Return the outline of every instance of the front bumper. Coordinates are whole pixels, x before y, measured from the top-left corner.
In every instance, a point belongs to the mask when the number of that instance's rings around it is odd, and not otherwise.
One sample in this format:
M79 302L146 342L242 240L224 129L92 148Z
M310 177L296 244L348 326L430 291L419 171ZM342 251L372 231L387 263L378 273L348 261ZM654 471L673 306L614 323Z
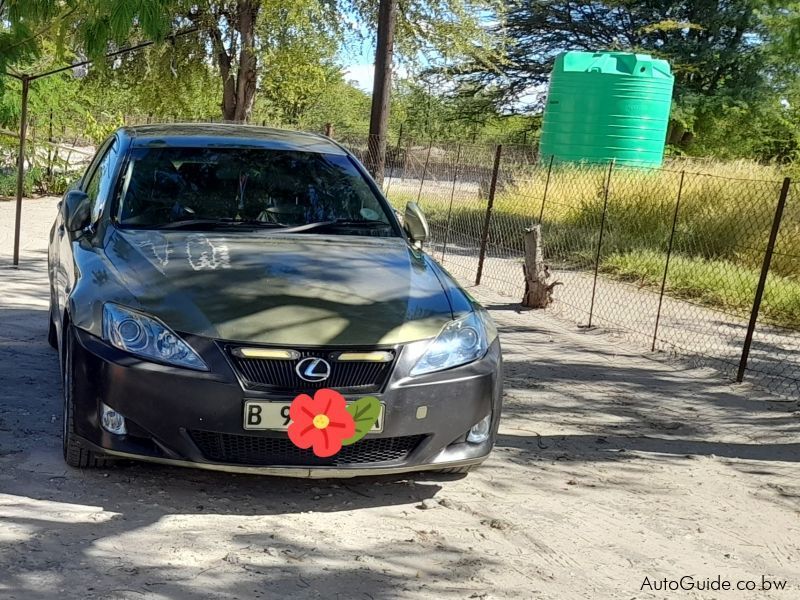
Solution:
M254 443L284 442L288 436L282 431L243 431L242 422L245 400L271 400L291 403L293 396L244 389L223 352L211 339L185 336L211 368L207 373L144 362L112 347L86 331L78 330L74 357L76 389L75 431L85 448L111 456L220 471L300 477L346 477L387 474L475 465L485 460L493 446L500 418L502 390L500 342L495 341L485 357L469 365L416 378L404 377L424 349L427 343L406 344L398 357L394 372L378 397L385 405L384 431L368 435L364 440L419 439L405 455L386 460L341 462L321 465L308 449L308 464L298 464L297 456L287 465L278 460L213 460L196 442L198 433ZM98 421L102 403L126 416L128 435L115 435L103 430ZM465 441L467 431L484 417L492 414L491 435L487 441L476 445ZM345 395L349 401L359 397ZM356 449L362 441L348 448Z

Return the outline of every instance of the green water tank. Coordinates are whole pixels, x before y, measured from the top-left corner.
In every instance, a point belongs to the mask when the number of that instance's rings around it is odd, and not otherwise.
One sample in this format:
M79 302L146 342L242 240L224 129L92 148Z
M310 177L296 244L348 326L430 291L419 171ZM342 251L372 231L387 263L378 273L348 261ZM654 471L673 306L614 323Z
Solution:
M670 111L674 77L667 62L648 55L618 52L604 52L598 53L571 51L557 56L552 73L543 122L540 143L540 156L547 161L551 155L556 162L566 161L607 162L614 158L620 164L636 166L659 166L662 162Z

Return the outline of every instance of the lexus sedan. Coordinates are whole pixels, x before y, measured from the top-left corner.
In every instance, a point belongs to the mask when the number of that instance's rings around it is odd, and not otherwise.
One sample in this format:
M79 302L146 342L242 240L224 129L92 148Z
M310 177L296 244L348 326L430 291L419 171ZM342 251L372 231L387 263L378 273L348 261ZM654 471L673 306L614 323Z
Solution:
M429 227L418 205L409 203L401 220L360 163L336 142L321 136L248 126L176 124L121 128L104 141L81 179L65 195L49 237L50 343L59 351L63 382L63 455L71 467L98 467L120 458L228 471L309 477L345 477L424 470L464 472L485 460L494 443L501 411L501 348L490 316L423 250ZM292 399L324 389L336 391L348 404L368 395L380 401L380 412L364 437L326 458L294 444L288 434Z

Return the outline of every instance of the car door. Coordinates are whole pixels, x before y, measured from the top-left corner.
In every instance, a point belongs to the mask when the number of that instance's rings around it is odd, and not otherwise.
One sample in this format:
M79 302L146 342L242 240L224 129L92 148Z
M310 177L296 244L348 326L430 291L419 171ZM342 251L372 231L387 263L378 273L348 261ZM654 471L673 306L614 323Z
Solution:
M92 223L96 220L104 206L110 190L113 186L113 175L119 152L119 142L114 135L104 142L82 178L75 187L87 193L88 199L92 206ZM63 314L66 304L66 300L75 283L74 244L80 243L66 231L62 216L59 212L54 229L57 240L54 245L57 249L57 255L55 273L54 298L59 314Z

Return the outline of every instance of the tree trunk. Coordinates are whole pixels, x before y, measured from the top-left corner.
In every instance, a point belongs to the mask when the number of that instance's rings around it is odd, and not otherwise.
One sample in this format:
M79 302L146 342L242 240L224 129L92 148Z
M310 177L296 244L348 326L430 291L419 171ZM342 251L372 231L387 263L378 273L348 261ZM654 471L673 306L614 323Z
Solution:
M255 45L255 31L256 21L262 0L239 0L238 9L238 29L241 39L236 87L236 103L233 120L237 122L246 122L249 118L253 107L256 89L257 57Z
M546 266L543 261L543 254L541 242L541 225L537 224L530 228L525 230L524 242L525 258L523 269L525 280L525 291L521 306L532 308L546 308L552 301L552 294L553 288L561 283L556 281L548 285L546 282L550 275Z
M398 5L397 0L380 0L379 8L373 92L372 96L367 167L378 184L382 184L384 175L387 133L391 91L394 34Z
M219 15L213 15L210 20L202 23L209 31L215 58L223 84L223 94L221 106L223 121L246 122L251 114L255 97L258 65L255 43L255 34L258 15L260 11L262 0L238 0L235 16L229 18L227 25L232 38L230 51L226 48L219 22ZM233 72L237 37L239 45L236 73Z

